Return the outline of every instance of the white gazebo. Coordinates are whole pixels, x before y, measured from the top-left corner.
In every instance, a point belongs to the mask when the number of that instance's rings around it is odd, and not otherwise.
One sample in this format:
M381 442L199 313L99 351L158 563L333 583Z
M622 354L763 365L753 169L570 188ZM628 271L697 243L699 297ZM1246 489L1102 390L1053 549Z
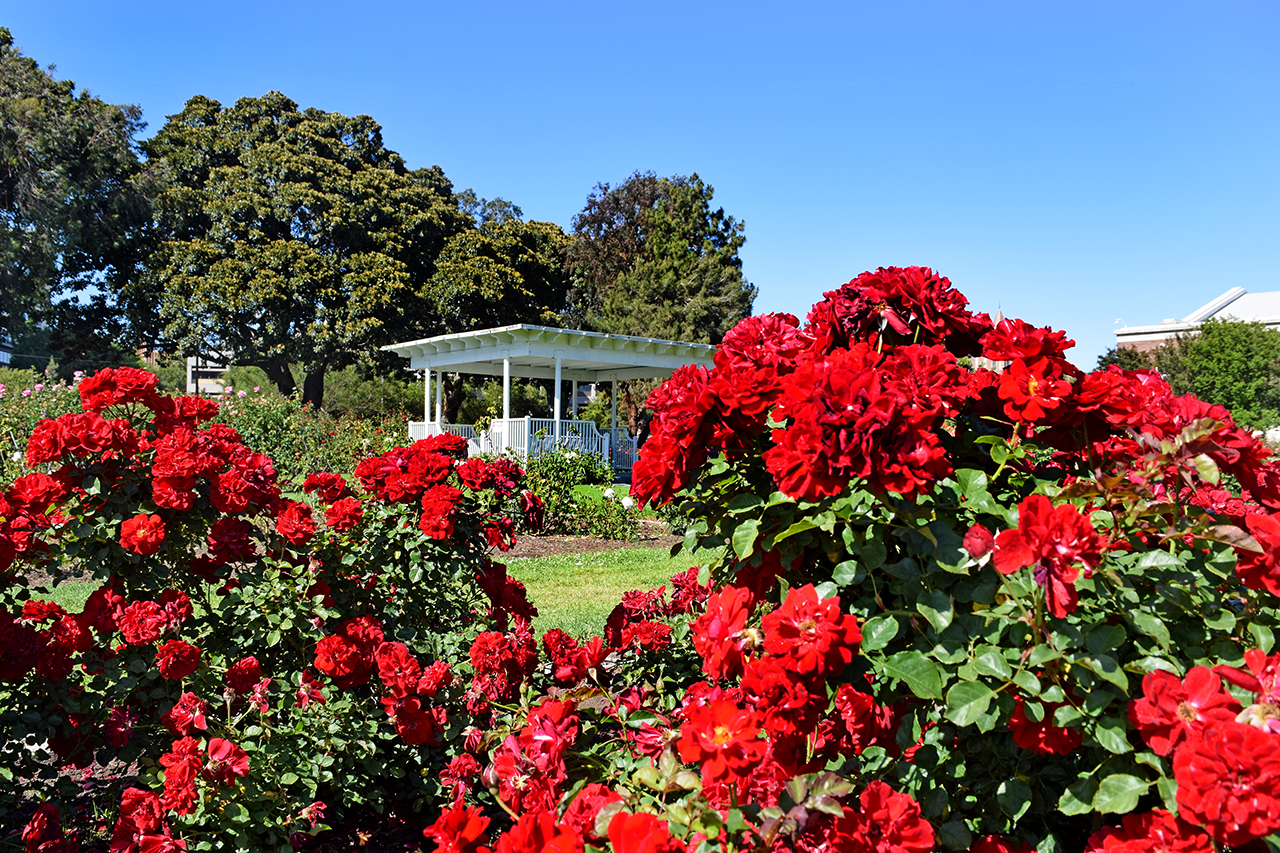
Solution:
M382 348L408 359L411 370L424 370L424 422L410 422L409 437L414 440L448 431L468 439L472 454L509 451L524 458L558 446L598 454L620 471L629 470L635 459L636 439L617 424L617 381L631 379L666 378L681 366L692 364L711 366L716 347L710 345L589 332L530 325L514 325L393 344ZM442 423L442 373L447 372L502 377L503 417L493 420L487 430L480 431L471 425ZM510 418L510 382L512 377L553 380L554 394L552 418ZM601 433L594 422L577 420L577 384L612 382L611 428ZM572 383L570 416L565 420L561 394L564 380ZM431 400L434 381L434 418Z

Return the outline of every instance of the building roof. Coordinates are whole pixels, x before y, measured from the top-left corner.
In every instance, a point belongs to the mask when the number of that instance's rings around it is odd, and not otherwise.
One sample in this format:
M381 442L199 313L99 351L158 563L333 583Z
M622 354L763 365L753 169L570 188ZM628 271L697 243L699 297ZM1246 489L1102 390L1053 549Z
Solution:
M588 382L663 377L688 364L712 365L715 347L710 345L521 324L511 326L445 335L390 345L382 348L408 359L412 369L447 370L451 372L502 376L504 359L511 359L511 377L554 379L556 357L561 359L561 379Z
M1123 327L1115 331L1118 344L1166 340L1180 333L1193 331L1203 322L1212 317L1262 323L1269 326L1280 326L1280 291L1257 293L1248 293L1244 287L1233 287L1181 319L1167 319L1158 324Z

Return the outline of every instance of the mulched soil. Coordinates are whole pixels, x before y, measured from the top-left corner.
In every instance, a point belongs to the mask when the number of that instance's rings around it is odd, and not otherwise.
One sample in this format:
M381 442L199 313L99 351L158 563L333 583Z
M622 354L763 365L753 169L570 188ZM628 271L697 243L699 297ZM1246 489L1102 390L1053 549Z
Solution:
M507 560L525 558L581 554L632 548L660 548L668 550L683 539L668 533L665 523L641 519L640 525L640 538L629 541L620 541L581 536L539 536L527 535L519 536L515 545L502 556Z

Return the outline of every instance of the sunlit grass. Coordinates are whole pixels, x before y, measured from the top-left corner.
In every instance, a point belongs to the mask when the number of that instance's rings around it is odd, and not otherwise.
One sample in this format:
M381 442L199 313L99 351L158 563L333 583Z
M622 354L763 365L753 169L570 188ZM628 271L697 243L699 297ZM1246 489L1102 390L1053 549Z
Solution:
M671 558L668 551L658 548L621 548L616 550L512 560L508 566L509 575L525 583L530 599L540 612L533 626L536 637L552 628L559 628L578 637L601 635L606 619L626 591L650 589L665 585L671 593L669 579L698 562L686 556Z

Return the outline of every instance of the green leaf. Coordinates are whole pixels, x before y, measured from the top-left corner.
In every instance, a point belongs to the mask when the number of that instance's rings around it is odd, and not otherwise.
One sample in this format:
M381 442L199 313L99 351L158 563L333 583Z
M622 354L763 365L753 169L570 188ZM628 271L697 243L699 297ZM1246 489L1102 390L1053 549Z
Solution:
M732 536L732 546L737 557L741 560L745 560L753 553L756 540L758 536L759 519L747 519L739 523Z
M1093 776L1077 781L1068 787L1061 796L1058 802L1058 810L1065 815L1077 815L1089 813L1093 808L1093 801L1098 789L1098 782Z
M754 493L744 492L734 497L728 502L727 507L729 510L734 512L754 509L764 505L764 500Z
M285 786L291 785L297 782L300 777L296 774L291 772L284 772L280 778L280 783Z
M1040 683L1037 677L1033 673L1024 670L1015 674L1012 680L1025 693L1032 696L1040 694Z
M1216 609L1216 612L1210 612L1205 615L1205 623L1208 627L1225 632L1229 632L1234 628L1236 621L1236 616L1230 609L1224 607Z
M1124 754L1132 751L1132 746L1129 741L1126 729L1122 720L1114 717L1106 717L1099 719L1093 733L1095 738L1102 747L1113 754Z
M1275 642L1274 634L1271 628L1256 622L1251 622L1248 626L1248 631L1254 638L1259 649L1268 654L1274 646Z
M934 628L938 632L945 630L951 623L954 617L953 607L947 594L939 590L931 590L917 599L916 608Z
M864 576L861 566L856 560L846 560L836 565L832 572L832 580L841 587L859 584Z
M1128 613L1130 621L1139 632L1156 640L1162 648L1168 648L1170 643L1170 635L1168 629L1163 620L1145 611L1138 610Z
M947 719L959 726L967 726L975 723L978 717L986 713L996 693L982 683L974 681L961 681L951 688L946 695L947 707L945 715Z
M873 538L864 544L859 551L859 558L864 567L869 571L873 570L883 565L887 555L887 548L879 538Z
M1123 628L1117 625L1100 624L1091 629L1086 638L1085 644L1088 649L1096 654L1104 654L1120 647L1128 636Z
M861 648L863 652L873 651L883 648L898 634L899 626L895 616L878 616L867 620L862 627L862 635Z
M904 682L914 695L923 699L942 699L942 684L939 672L935 664L918 651L903 651L883 660L882 669L886 675Z
M1177 557L1164 551L1148 551L1141 556L1138 560L1135 567L1140 569L1147 568L1172 567L1182 568L1183 564Z
M802 518L780 533L775 535L773 539L775 545L780 542L794 535L813 529L817 526L814 521L808 518ZM735 552L737 548L736 543L737 533L735 530ZM753 522L758 525L758 521Z
M1125 692L1130 688L1126 673L1119 666L1115 659L1108 655L1100 654L1091 659L1084 659L1080 662L1104 680L1115 685Z
M1101 781L1093 801L1093 808L1102 813L1127 814L1135 809L1141 796L1149 789L1151 784L1129 774L1112 774Z
M1030 807L1032 798L1032 792L1029 786L1020 780L1014 778L1001 783L997 790L997 801L1001 809L1011 820L1016 821L1020 819Z
M989 645L977 647L973 663L974 667L981 674L1007 680L1012 677L1012 668L999 648Z
M932 533L936 543L935 558L939 566L948 572L960 574L967 574L966 565L971 561L968 552L964 549L962 538L948 525L940 521L934 521L926 528Z

